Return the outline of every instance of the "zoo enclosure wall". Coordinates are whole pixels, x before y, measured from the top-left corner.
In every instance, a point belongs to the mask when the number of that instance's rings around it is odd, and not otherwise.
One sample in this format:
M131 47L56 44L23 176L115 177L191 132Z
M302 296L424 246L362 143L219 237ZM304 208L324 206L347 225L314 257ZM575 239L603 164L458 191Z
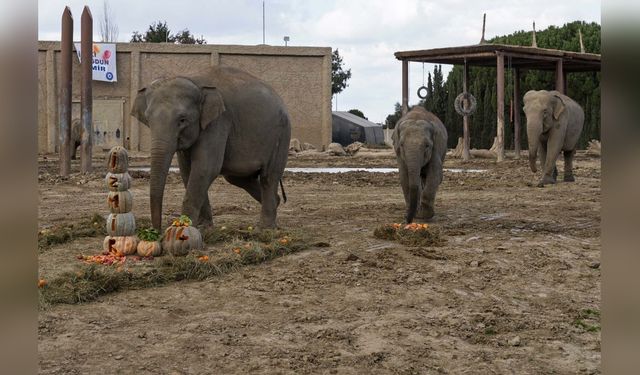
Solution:
M112 146L117 144L136 151L150 151L150 130L128 114L138 90L158 78L176 75L189 75L211 66L232 66L246 71L269 83L283 99L290 114L292 126L292 137L315 145L320 148L331 143L331 47L299 47L224 45L183 45L160 43L116 43L117 83L93 81L94 125L107 128L115 134L108 139ZM42 154L58 152L60 62L61 64L60 41L38 41L38 152ZM73 56L72 119L80 117L80 64L78 58Z

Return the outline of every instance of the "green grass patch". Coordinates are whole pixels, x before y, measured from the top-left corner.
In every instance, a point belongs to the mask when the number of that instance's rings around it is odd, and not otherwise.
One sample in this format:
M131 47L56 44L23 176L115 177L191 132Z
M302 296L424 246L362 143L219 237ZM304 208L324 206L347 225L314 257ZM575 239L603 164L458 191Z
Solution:
M281 231L252 231L246 234L249 240L235 236L233 240L227 242L220 248L209 251L195 251L184 257L162 256L149 261L132 262L128 260L122 265L110 265L80 264L76 270L64 273L47 282L45 286L39 289L39 304L41 309L56 304L74 304L92 301L103 295L122 290L147 288L183 280L201 280L225 274L244 266L265 262L275 258L304 250L312 246L321 246L325 243L312 244L305 236Z
M574 326L583 330L587 332L597 332L601 330L600 321L600 311L593 309L584 309L579 311L577 316L573 323Z

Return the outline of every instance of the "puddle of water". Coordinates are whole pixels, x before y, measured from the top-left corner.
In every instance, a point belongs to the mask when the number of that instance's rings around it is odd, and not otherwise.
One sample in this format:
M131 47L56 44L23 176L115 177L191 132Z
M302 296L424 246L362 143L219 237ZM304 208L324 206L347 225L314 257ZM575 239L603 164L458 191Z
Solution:
M391 173L398 172L398 168L360 168L338 167L310 167L308 168L285 168L285 171L296 173L339 173L361 171L365 172L378 173Z
M317 167L295 168L286 168L285 171L293 173L340 173L360 171L374 173L393 173L398 172L398 168L362 168L340 167ZM445 168L444 171L454 173L482 173L488 171L484 169L471 169L449 168ZM150 167L130 167L129 169L133 171L143 171L148 172L150 171ZM171 167L168 172L174 173L178 173L180 170L176 167Z

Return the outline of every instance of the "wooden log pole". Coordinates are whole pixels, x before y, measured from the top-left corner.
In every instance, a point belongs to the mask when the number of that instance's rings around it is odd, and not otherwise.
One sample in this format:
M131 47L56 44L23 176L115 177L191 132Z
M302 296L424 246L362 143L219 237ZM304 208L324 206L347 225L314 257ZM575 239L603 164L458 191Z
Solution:
M470 135L469 133L470 119L468 115L463 115L463 141L462 160L466 161L470 160L471 156L469 151L470 149ZM463 92L468 92L468 82L469 68L465 58L464 68L463 81ZM469 103L467 99L464 99L463 104L463 108L467 111Z
M81 173L90 173L92 170L92 135L93 131L92 122L92 77L93 55L93 19L89 7L85 5L81 18L81 101L81 124L82 128L81 145Z
M66 6L62 14L61 37L60 84L59 103L59 154L60 176L68 176L71 170L71 118L72 70L73 20L70 8Z
M520 99L520 70L517 68L514 69L513 96L513 109L514 137L514 144L515 158L518 159L521 157L521 132Z
M408 79L408 60L402 60L402 115L405 115L408 111L409 94Z
M558 60L556 64L556 82L555 87L556 91L559 91L560 93L565 94L565 86L564 82L565 76L563 69L563 62L562 60Z
M504 101L504 55L498 52L497 57L497 80L496 78L497 86L497 151L496 149L497 157L497 162L501 162L505 159L504 150Z

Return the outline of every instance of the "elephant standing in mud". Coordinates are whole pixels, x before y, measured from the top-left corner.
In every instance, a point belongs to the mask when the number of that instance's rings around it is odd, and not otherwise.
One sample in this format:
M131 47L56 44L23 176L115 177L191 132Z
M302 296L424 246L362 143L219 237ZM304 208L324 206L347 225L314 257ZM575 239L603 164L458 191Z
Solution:
M584 120L584 113L582 108L573 100L557 91L549 91L543 90L537 91L531 90L526 93L523 100L527 123L527 132L529 147L529 163L532 171L537 173L536 160L538 150L540 154L540 161L543 175L537 186L541 187L547 184L555 184L557 176L556 159L562 150L564 157L564 182L576 181L573 174L573 161L578 140L582 131Z
M139 91L130 114L151 129L151 140L150 204L153 228L161 229L162 203L166 179L173 155L177 152L181 176L186 189L181 212L188 215L196 226L212 226L212 214L207 189L220 174L230 183L245 190L262 205L260 221L260 228L275 228L277 208L280 202L278 190L287 160L291 129L288 112L282 100L272 88L257 78L243 71L228 67L213 67L199 74L187 77L179 76L157 80Z
M422 107L415 107L398 121L392 135L393 144L399 166L400 180L406 204L406 214L405 219L407 223L411 223L415 218L422 219L431 219L434 215L434 203L436 192L443 178L443 165L447 149L447 130L439 118Z

